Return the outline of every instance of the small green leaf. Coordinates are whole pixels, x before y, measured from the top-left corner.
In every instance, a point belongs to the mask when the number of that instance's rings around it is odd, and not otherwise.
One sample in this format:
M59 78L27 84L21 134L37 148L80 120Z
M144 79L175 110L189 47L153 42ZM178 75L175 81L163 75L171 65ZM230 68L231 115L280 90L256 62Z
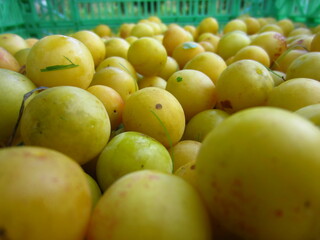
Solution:
M134 78L135 78L129 70L129 69L119 62L118 64L124 69L125 69L128 74L129 74Z
M181 82L183 79L182 77L177 77L176 80L177 82Z
M119 63L119 65L125 69L126 71L135 81L137 83L137 80L135 76L134 76L132 72L130 72L128 68L123 65L124 64ZM139 84L135 84L135 88L136 92L138 89L138 85Z
M165 133L167 139L169 143L170 154L172 161L173 165L174 163L174 155L172 150L173 148L173 143L169 132L167 128L164 123L160 118L154 111L150 110L150 111L155 117L159 122Z
M183 49L190 49L195 48L199 45L197 43L191 42L187 42L183 43Z
M285 78L282 76L276 73L276 72L265 66L266 69L270 72L276 76L280 78L284 81L285 81Z
M41 72L55 71L60 70L68 69L76 67L80 66L76 64L75 64L68 58L64 56L64 58L66 58L70 63L71 64L63 65L56 65L45 67L47 68L40 69Z

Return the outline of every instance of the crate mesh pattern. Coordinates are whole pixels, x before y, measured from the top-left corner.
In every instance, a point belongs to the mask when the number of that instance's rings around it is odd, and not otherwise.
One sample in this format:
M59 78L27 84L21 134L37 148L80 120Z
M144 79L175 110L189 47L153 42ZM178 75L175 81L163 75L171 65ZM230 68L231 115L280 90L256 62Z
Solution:
M24 37L42 37L46 35L59 33L64 34L83 29L91 29L99 24L108 24L114 31L123 23L134 23L142 19L152 15L159 16L164 23L170 23L174 22L183 25L191 24L196 26L204 17L215 17L221 25L241 15L246 14L256 17L273 17L279 20L285 18L289 18L296 22L301 22L311 26L316 25L320 23L320 1L315 0L210 0L113 0L0 0L0 33L9 32L13 32L19 34Z

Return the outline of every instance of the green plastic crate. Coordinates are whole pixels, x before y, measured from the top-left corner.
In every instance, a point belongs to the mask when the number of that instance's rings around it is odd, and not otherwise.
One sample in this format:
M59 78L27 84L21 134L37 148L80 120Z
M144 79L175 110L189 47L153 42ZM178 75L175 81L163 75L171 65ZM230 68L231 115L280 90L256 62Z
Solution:
M136 22L151 15L155 15L160 17L164 23L168 23L175 22L182 25L191 24L198 24L204 17L211 16L215 16L222 24L238 16L241 0L144 0L138 0L134 1L130 0L67 0L19 0L22 17L26 20L25 28L30 36L40 37L46 35L54 33L66 33L83 29L91 29L101 23L108 24L115 32L122 23Z
M306 19L308 23L312 25L316 25L320 24L320 1L318 0L310 0L308 6L307 15L307 19Z
M18 1L10 0L0 0L0 32L14 32L18 34L24 35L28 35L25 28L24 19L22 15L21 9L19 4Z
M248 14L255 17L273 17L277 19L289 18L295 21L302 22L310 25L314 25L320 23L320 0L277 0L273 1L263 0L134 0L28 0L0 0L0 32L12 32L17 33L25 37L42 37L46 35L59 33L64 34L83 29L91 29L100 23L107 24L115 31L123 23L136 22L151 15L155 15L160 17L164 23L170 23L174 22L183 25L191 24L196 25L204 18L210 16L215 17L221 25L243 14Z

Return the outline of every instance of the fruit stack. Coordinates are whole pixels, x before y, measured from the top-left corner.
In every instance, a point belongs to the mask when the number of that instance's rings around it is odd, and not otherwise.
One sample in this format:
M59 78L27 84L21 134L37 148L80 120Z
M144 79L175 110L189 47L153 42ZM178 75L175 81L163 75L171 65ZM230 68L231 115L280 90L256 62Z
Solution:
M215 17L206 17L197 25L166 24L158 16L150 16L134 23L123 23L115 33L106 23L68 34L58 34L26 39L15 33L0 33L0 239L21 240L128 240L303 240L320 239L320 61L320 25L312 28L289 19L259 18L243 15L221 26Z

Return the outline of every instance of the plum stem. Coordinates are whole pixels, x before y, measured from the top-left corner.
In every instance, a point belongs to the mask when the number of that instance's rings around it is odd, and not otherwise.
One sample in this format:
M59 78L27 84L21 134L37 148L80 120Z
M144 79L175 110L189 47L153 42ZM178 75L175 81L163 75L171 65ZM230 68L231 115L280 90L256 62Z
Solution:
M11 146L15 138L16 134L21 118L24 111L25 103L26 101L34 92L47 89L49 87L43 87L43 86L34 89L30 91L25 94L24 94L23 98L19 112L18 118L12 133L7 143L7 146Z

